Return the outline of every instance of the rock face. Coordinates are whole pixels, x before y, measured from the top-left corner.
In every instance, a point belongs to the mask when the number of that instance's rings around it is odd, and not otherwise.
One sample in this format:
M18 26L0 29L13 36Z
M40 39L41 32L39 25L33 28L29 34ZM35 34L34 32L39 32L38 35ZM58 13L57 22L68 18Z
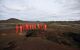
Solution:
M34 30L28 30L26 33L26 37L30 37L34 35L32 34L36 34Z
M68 33L63 33L64 35L65 36L73 39L74 41L79 42L80 42L80 33L79 33L67 32Z
M64 45L76 47L80 47L80 33L67 32L65 32L64 31L63 36L58 36L60 35L54 36L47 36L46 39L53 42L60 44L64 44Z
M66 38L69 39L70 42L75 45L79 47L80 47L80 33L79 33L67 32L68 33L63 33Z
M45 31L46 30L41 30L38 29L34 30L28 30L26 33L26 37L35 37L43 33L44 35Z

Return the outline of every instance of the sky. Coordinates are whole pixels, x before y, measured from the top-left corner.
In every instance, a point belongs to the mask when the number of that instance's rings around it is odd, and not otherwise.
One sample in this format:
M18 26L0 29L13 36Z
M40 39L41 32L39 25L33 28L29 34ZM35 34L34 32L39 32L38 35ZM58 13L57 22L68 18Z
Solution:
M0 20L5 20L10 18L14 18L28 21L73 21L80 20L80 0L0 0Z

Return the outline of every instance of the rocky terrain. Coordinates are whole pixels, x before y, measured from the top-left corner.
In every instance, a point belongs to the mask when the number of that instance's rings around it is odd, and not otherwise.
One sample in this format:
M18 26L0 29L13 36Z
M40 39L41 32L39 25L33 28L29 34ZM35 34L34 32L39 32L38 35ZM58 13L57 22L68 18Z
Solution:
M58 23L54 22L42 22L45 23L49 26L47 26L47 30L43 31L45 30L31 30L18 33L16 33L15 27L18 22L18 24L31 23L42 23L38 21L39 22L31 22L27 21L29 22L24 22L16 19L8 19L7 21L3 20L5 21L0 21L0 50L80 50L80 26L79 22L77 23L72 22L74 23L67 23L67 25L64 21L64 24L59 22L60 23L56 22ZM14 21L15 20L15 23Z

